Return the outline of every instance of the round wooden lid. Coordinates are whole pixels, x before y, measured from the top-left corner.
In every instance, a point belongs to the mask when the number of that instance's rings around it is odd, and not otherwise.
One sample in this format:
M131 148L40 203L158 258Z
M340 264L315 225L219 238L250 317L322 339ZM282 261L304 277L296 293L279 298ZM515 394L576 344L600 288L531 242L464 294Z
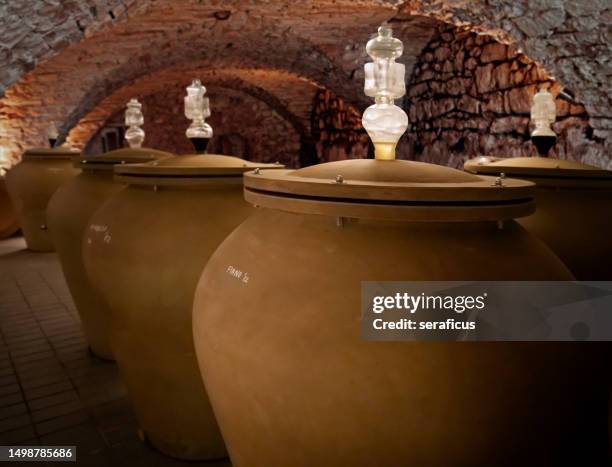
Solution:
M245 174L245 198L254 204L295 212L362 218L420 221L471 221L507 219L531 214L534 210L534 183L520 180L499 179L471 174L447 167L413 161L356 159L328 163L296 170L258 170Z
M274 164L251 162L237 157L213 154L193 154L176 156L140 164L115 165L115 179L131 184L162 185L168 186L173 185L195 185L203 183L242 183L242 176L245 172L256 169L278 169L284 167L280 164Z
M603 188L612 189L612 172L601 168L576 161L542 157L517 157L503 159L478 165L465 163L464 169L477 174L496 175L503 173L507 176L516 176L533 181L539 186L546 186L584 188Z
M60 160L64 159L66 160L70 160L74 157L80 155L80 151L79 150L64 146L60 146L52 148L32 148L25 151L22 157L23 160L43 160L47 159Z
M75 167L83 170L100 171L113 171L113 166L119 164L142 163L154 160L172 157L173 154L163 151L147 148L123 148L115 150L95 156L81 156L73 158L73 163Z

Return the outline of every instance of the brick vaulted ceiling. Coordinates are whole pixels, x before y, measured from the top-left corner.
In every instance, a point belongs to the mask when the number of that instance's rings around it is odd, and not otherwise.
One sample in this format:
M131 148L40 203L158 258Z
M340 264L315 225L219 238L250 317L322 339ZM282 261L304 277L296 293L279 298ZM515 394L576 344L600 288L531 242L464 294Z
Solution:
M610 4L604 0L582 1L542 0L438 0L434 1L334 0L261 1L192 0L18 0L0 4L0 147L4 157L16 158L24 148L44 143L49 120L56 121L63 137L82 146L107 117L122 107L128 97L154 92L157 87L179 82L187 83L196 75L221 87L237 88L265 100L300 132L308 129L308 101L317 89L325 87L361 109L367 104L362 88L362 66L365 60L364 44L381 21L390 20L406 48L402 62L410 69L439 22L466 26L517 46L548 69L559 80L570 87L585 106L596 131L602 139L610 143L609 92L606 84L610 76Z
M247 68L223 68L219 69L189 64L167 69L141 77L122 87L100 101L88 100L96 105L82 117L82 109L72 117L73 126L67 138L71 145L82 149L99 128L114 114L123 110L127 101L132 97L142 98L156 93L163 89L179 85L184 88L197 76L208 87L213 112L215 112L215 95L210 93L210 86L241 91L263 101L294 127L298 134L306 136L309 132L311 106L314 95L319 86L315 83L301 76L284 70ZM176 106L182 110L183 102L177 101Z

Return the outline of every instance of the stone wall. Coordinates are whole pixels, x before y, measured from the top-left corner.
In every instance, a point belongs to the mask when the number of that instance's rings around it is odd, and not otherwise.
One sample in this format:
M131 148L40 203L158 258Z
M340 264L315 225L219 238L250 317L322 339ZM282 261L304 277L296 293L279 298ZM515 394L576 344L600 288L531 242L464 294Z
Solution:
M72 7L62 7L64 3L87 5L86 2L44 0L46 11L36 10L43 0L19 0L22 7L17 19L10 17L18 31L6 25L5 16L0 14L0 69L16 69L10 76L0 76L5 95L0 98L0 158L15 163L24 149L45 143L45 131L50 121L56 121L62 140L80 120L99 106L106 98L146 76L158 74L170 69L193 67L203 70L254 69L290 73L317 86L331 89L348 100L360 100L361 79L353 72L363 59L362 44L380 23L394 14L395 8L375 0L357 3L352 0L319 0L311 2L269 2L234 0L220 2L184 0L121 0L118 5L125 7L112 16L99 6L97 19L88 13L90 23L81 22L84 32L73 22ZM45 38L40 39L41 30L49 28L49 39L57 32L65 43L46 54L37 49L27 72L19 67L19 58L24 49L17 45L5 51L2 47L5 29L9 36L24 35L44 44ZM407 42L419 50L428 38L426 26L436 21L418 17L415 22L425 26L412 28L412 22L405 28L418 34ZM66 21L67 32L50 20L56 16ZM41 23L33 30L25 27L20 21ZM283 86L273 93L280 101L284 99ZM93 7L96 0L86 0ZM0 13L8 9L0 5Z
M348 104L329 90L322 90L317 92L313 102L311 126L312 130L312 137L316 144L316 150L319 162L325 162L355 158L366 158L370 147L369 138L361 124L361 113L354 107Z
M67 139L70 144L80 149L84 148L93 135L108 122L111 116L124 110L126 104L131 98L158 94L169 88L188 86L193 78L199 78L207 88L233 89L264 102L280 116L291 124L300 135L307 135L309 131L313 97L318 89L315 84L292 73L273 70L240 68L241 69L206 69L190 66L169 69L147 76L135 81L106 97L74 127L70 131Z
M293 127L264 102L237 90L213 87L208 87L208 93L211 104L211 116L207 120L213 128L214 135L207 152L232 155L259 162L280 162L290 167L298 166L298 154L300 146L300 137ZM185 136L185 132L190 123L183 114L183 99L185 91L183 86L175 86L141 98L145 120L144 128L146 135L145 146L180 154L193 153L193 147ZM109 119L103 128L122 125L123 110ZM88 144L88 152L95 152L99 147L100 132Z
M361 112L328 90L317 91L310 105L312 110L309 125L313 129L309 139L301 137L289 123L263 102L236 90L208 86L212 110L212 115L208 120L213 127L215 135L209 146L209 152L214 152L233 155L256 161L274 162L278 161L290 167L298 167L317 163L354 158L366 158L371 149L367 134L361 125ZM146 146L175 153L192 153L191 143L183 135L190 122L183 115L182 99L185 91L179 85L141 98L145 118ZM108 119L86 146L86 154L96 154L101 152L101 132L108 128L123 127L123 108ZM314 154L304 156L310 145Z
M562 88L535 62L512 47L496 41L493 37L458 28L441 26L420 56L407 87L407 96L403 102L410 122L407 138L409 148L408 157L451 166L461 166L465 158L478 155L519 156L535 155L535 150L529 140L530 128L529 114L533 96L539 87L548 87L556 97ZM589 125L588 116L583 106L557 96L557 121L553 127L559 138L550 156L580 160L604 166L608 161L602 159L602 148Z
M134 0L91 0L83 1L37 0L33 1L11 0L0 2L0 63L0 97L4 95L5 88L16 81L27 72L33 69L38 63L60 51L72 43L77 42L101 30L110 23L127 17L127 5Z
M530 126L529 115L532 97L539 86L549 87L555 96L563 88L551 78L542 67L510 46L499 42L491 36L452 26L440 24L416 60L412 75L408 78L406 98L396 103L404 107L409 116L410 126L398 145L397 158L422 160L461 168L465 159L476 155L517 156L533 155L535 151L529 139ZM284 115L278 114L274 107L238 89L224 89L222 79L217 84L217 95L212 95L213 113L211 120L216 132L210 150L242 156L254 160L278 160L293 167L350 158L368 157L372 152L367 135L361 125L361 110L328 89L316 91L310 106L305 98L313 91L304 92L295 85L284 91L282 103L301 103L291 114L300 116L302 132L298 134ZM182 114L183 87L169 84L177 77L171 75L164 90L157 90L143 100L147 117L147 145L175 152L188 152L192 149L183 136L188 123ZM558 97L556 101L558 117L554 127L560 138L551 152L551 156L574 159L602 166L610 163L599 140L589 124L589 118L583 106ZM282 80L269 78L269 83L259 80L257 84L268 90L278 89ZM311 110L310 122L305 121L309 106ZM168 132L158 132L161 125L167 128ZM292 89L302 97L290 94ZM157 82L160 78L153 75L152 80Z
M85 142L107 116L93 123L88 117L109 98L147 76L156 76L170 69L233 70L248 69L292 74L296 79L311 82L307 94L324 87L362 111L369 101L363 94L364 44L381 21L390 20L396 36L404 40L405 52L401 62L407 64L407 75L438 24L444 23L493 36L500 41L522 49L525 54L539 62L574 93L587 112L591 129L572 129L585 155L583 160L611 168L612 130L611 95L609 81L612 4L605 0L407 0L310 0L303 2L244 0L211 1L177 0L22 0L0 3L0 164L13 164L25 148L45 143L48 121L56 121L62 139L78 126L93 128L86 138L76 134L74 138ZM265 90L300 118L300 108L291 109L295 85L260 87L258 77L235 72L235 78ZM412 157L409 135L400 143L400 156ZM331 158L343 156L329 153Z
M586 161L608 169L612 168L610 153L612 149L612 94L610 90L610 65L612 34L612 3L608 0L472 0L468 1L448 0L425 1L409 0L400 7L400 16L423 15L451 24L494 36L500 41L511 44L550 71L558 81L572 90L587 112L595 145L590 144L591 138L581 143L588 147Z

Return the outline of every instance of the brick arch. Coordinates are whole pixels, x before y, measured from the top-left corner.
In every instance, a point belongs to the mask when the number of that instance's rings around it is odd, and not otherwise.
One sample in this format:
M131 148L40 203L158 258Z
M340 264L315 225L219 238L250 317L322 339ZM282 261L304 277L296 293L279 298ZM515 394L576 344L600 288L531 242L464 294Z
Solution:
M355 62L359 62L361 52L345 54L345 44L353 41L362 45L376 25L393 14L393 7L378 1L325 0L309 3L309 9L291 2L263 4L256 7L239 1L223 3L231 17L219 19L215 14L221 7L211 2L201 2L161 0L157 2L126 2L128 8L122 20L85 34L80 41L67 45L12 85L0 101L0 144L10 156L16 157L25 147L45 143L44 133L49 120L57 121L64 133L108 94L143 75L184 63L208 61L214 66L243 66L290 70L322 84L351 101L363 99L360 89L351 78Z
M61 133L65 133L84 115L93 109L106 96L143 75L152 73L165 68L183 64L204 61L195 56L186 57L184 53L173 47L168 49L167 55L158 55L156 59L143 64L137 57L131 62L101 74L97 79L93 70L87 74L95 80L88 86L82 87L79 83L79 74L73 74L78 67L76 63L60 73L42 71L10 89L0 104L7 114L11 114L12 130L8 136L13 139L9 144L21 141L20 146L42 144L45 140L43 133L50 119L56 121ZM257 67L263 69L291 69L294 58L304 69L303 75L311 78L325 80L325 85L337 90L345 74L319 51L298 39L289 40L292 44L301 43L299 55L283 52L285 41L278 39L272 43L277 53L277 57L256 57L258 51L244 44L243 49L235 47L221 59L214 60L208 57L208 66L218 68L237 66ZM349 90L345 93L357 96L357 92ZM56 68L60 66L55 62L50 67ZM53 83L47 78L54 75ZM202 55L206 56L207 52L202 48Z
M347 0L334 2L324 0L292 6L290 2L279 2L264 9L239 1L227 1L220 5L210 2L192 2L184 0L91 0L53 4L32 0L8 3L2 7L0 23L7 39L0 42L0 94L32 69L68 49L97 37L117 33L121 34L138 24L149 25L151 30L162 31L166 29L160 24L153 26L153 19L161 14L160 18L177 16L176 24L183 18L181 29L189 30L194 10L201 21L211 20L220 24L228 23L260 9L263 16L275 15L283 26L293 26L291 19L302 20L306 29L313 18L318 19L344 10L351 14L361 9L376 20L421 15L460 26L468 25L481 32L493 35L500 40L519 44L529 56L536 60L579 94L593 117L607 116L610 100L606 93L606 60L594 60L585 67L584 59L608 55L610 3L599 0L588 2L560 2L549 0L530 1L475 0L468 3L444 0L434 2L419 0L392 1L378 0L352 2ZM231 16L225 20L220 20L219 10L226 10ZM348 45L353 38L345 35ZM356 16L353 23L364 19ZM600 85L605 87L596 93Z
M298 155L302 137L291 124L265 101L253 96L251 89L237 88L234 82L208 80L206 84L211 103L211 116L207 119L214 131L214 135L209 145L209 151L230 151L222 153L262 162L273 162L278 161L293 168L299 164ZM185 89L182 83L172 82L148 94L141 96L145 118L143 128L146 134L144 145L178 154L186 154L194 152L192 145L186 137L185 132L190 122L184 115L183 104ZM107 119L100 131L91 138L84 149L86 154L93 155L99 154L103 150L101 136L106 129L124 126L124 106ZM245 143L243 152L231 152L230 147L221 143L232 136L239 135Z
M296 115L275 95L260 87L247 84L241 78L231 78L224 81L217 82L213 80L213 83L222 88L231 89L241 91L265 103L275 111L283 118L288 121L302 139L309 137L309 130L302 119ZM314 85L312 90L317 90Z
M432 2L417 0L407 0L398 5L398 21L416 15L421 15L450 24L492 36L499 42L514 45L518 51L530 57L573 94L578 102L584 105L589 117L589 124L594 130L594 136L601 144L606 153L612 148L612 95L609 82L610 76L609 65L612 55L609 45L611 38L609 25L612 14L612 4L601 0L562 2L550 0L529 1L525 0L475 0L468 2L458 2L451 0Z
M475 31L494 35L498 40L514 43L571 89L586 107L594 135L608 152L612 144L612 128L607 63L610 57L608 20L611 13L609 2L559 2L551 0L476 0L468 2L411 0L400 2L393 0L315 0L300 2L281 1L257 4L240 0L222 2L182 0L89 0L48 6L44 1L10 2L1 8L0 32L0 74L0 119L0 146L7 157L16 158L24 147L44 143L47 122L54 119L66 131L108 95L142 75L192 61L208 61L214 66L254 67L289 70L321 84L354 105L362 107L367 101L361 93L364 43L381 21L391 19L396 25L397 35L403 38L407 49L404 59L409 65L428 41L428 29L440 22L468 27Z
M263 102L291 124L291 125L302 138L309 135L311 103L315 93L321 86L296 74L281 70L242 68L227 68L213 71L203 64L195 67L181 67L163 70L157 73L145 76L119 89L105 98L92 110L82 117L70 131L67 138L68 142L76 147L83 148L94 134L103 126L106 121L118 112L122 112L126 102L133 97L141 98L158 92L166 87L179 85L185 88L193 78L200 78L205 85L237 90L246 93ZM183 103L178 101L175 106L182 110ZM210 103L214 110L214 98Z
M476 33L468 28L442 24L421 55L407 86L408 94L404 101L411 125L404 138L407 157L461 168L467 158L485 155L501 157L532 156L536 151L530 140L531 123L530 116L533 95L542 87L549 88L555 100L558 115L553 127L558 139L550 153L551 157L576 160L609 169L612 161L603 153L601 144L593 136L585 106L571 102L559 92L563 88L538 64L512 46L497 42L492 36Z
M90 0L86 1L64 2L55 5L40 1L17 1L5 2L0 8L0 28L7 37L7 41L0 41L0 98L4 95L5 90L41 63L49 59L70 45L81 41L86 37L110 28L116 23L126 20L133 11L136 3L143 3L136 0Z

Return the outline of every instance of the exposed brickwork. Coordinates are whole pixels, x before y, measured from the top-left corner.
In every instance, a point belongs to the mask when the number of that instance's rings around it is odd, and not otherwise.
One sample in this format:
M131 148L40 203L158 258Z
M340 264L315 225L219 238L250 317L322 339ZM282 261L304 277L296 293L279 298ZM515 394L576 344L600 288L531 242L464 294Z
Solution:
M265 102L241 91L227 88L207 85L211 106L211 117L206 120L213 126L214 136L208 148L208 152L233 155L260 162L280 162L291 167L299 166L297 158L300 145L300 136L294 127ZM184 87L175 85L141 98L145 119L144 129L146 134L145 146L180 154L193 153L193 147L184 134L190 123L184 115L183 108ZM107 121L107 125L122 126L123 116L123 109ZM97 147L96 137L89 145Z
M64 48L50 59L43 62L7 90L4 98L0 100L0 142L10 157L16 157L25 147L45 143L44 131L50 119L57 121L63 135L83 117L96 108L99 103L114 92L142 77L170 68L190 66L206 70L236 68L255 68L269 70L290 71L312 82L333 90L350 101L357 102L363 99L361 79L356 71L364 61L363 43L380 22L395 15L394 7L378 1L327 0L303 3L285 2L200 2L184 0L163 0L152 2L142 0L129 3L126 17L114 20L112 28L105 28ZM410 41L415 56L428 39L427 28L414 27L416 37L425 34L422 40ZM431 24L433 20L423 19L414 22ZM229 11L229 16L219 14L220 10Z
M0 3L0 33L2 40L0 40L0 97L4 95L5 89L18 80L27 72L33 69L38 63L60 51L69 45L95 33L111 23L125 19L127 12L127 5L134 2L129 0L92 0L78 1L39 0L35 1L8 1Z
M610 78L612 74L610 67L612 34L612 3L607 0L469 0L443 0L429 1L409 0L401 7L402 15L421 14L458 26L466 26L477 31L492 35L500 41L514 44L517 49L539 63L554 76L557 81L572 90L578 100L586 109L593 132L593 137L600 141L600 149L597 154L591 147L588 161L604 167L610 167L610 155L612 147L612 97L610 90Z
M291 94L247 80L243 76L229 77L226 81L245 82L253 90L263 89L285 106L271 105L295 128L295 121L309 122L301 113L287 104L321 88L328 89L361 111L370 102L362 93L362 66L366 58L363 44L381 21L391 19L397 36L403 39L406 49L401 61L407 64L407 75L440 21L491 34L503 42L512 43L541 64L574 92L587 111L593 139L601 144L598 155L588 141L590 161L607 167L612 143L609 83L611 4L605 0L579 1L543 0L411 0L404 2L380 0L318 0L261 2L257 1L135 0L23 0L0 5L0 95L0 143L0 158L16 159L24 148L45 143L48 120L57 121L63 137L76 125L82 128L70 135L82 142L78 133L88 124L91 136L102 123L88 118L114 114L114 108L107 107L96 116L98 106L141 80L172 69L191 68L201 70L248 69L291 74L312 84L309 88L300 88ZM405 141L400 152L405 153Z
M68 140L71 144L79 148L84 148L88 141L105 123L113 115L124 110L126 102L133 97L143 100L146 96L156 94L168 88L182 88L183 96L186 87L194 77L200 78L207 87L214 86L241 91L263 101L294 128L301 135L309 134L310 116L313 96L318 89L317 85L293 73L283 71L269 70L228 68L219 70L211 70L189 67L179 67L144 77L121 89L102 100L98 106L81 119L69 133ZM176 112L183 112L183 97L170 104ZM244 126L257 125L258 116L253 114L244 122Z
M316 150L319 162L324 162L354 158L367 158L370 142L368 136L361 124L361 113L334 94L327 90L318 91L313 104L312 119L312 136L316 144Z
M412 154L415 158L438 163L461 166L466 157L479 155L514 156L535 155L535 150L529 139L530 127L529 115L533 95L540 86L550 88L555 97L562 87L551 78L544 69L525 55L516 52L513 47L498 42L490 36L450 27L441 27L424 50L414 70L408 89L407 110L411 124L407 140L412 143ZM611 162L603 156L603 146L593 139L588 117L583 106L574 104L558 97L556 101L558 118L553 127L560 138L550 156L575 159L604 166Z

